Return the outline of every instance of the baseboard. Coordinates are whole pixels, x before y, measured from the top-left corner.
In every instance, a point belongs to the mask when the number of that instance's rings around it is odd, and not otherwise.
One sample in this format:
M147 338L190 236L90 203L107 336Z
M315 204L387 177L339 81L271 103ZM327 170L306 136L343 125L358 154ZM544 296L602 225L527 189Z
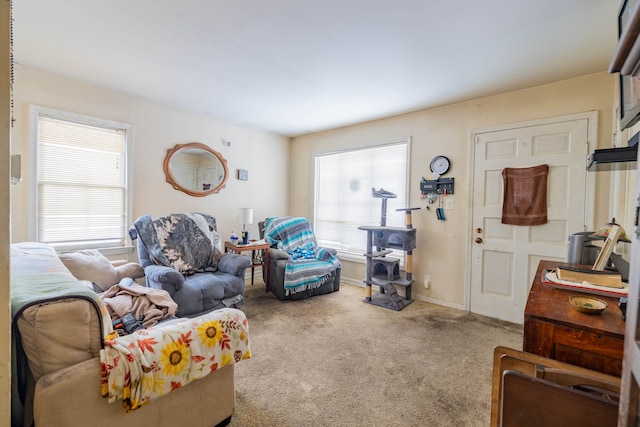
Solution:
M450 308L457 309L463 311L468 311L463 304L458 304L430 297L427 297L419 295L414 295L414 298L422 301Z
M364 282L361 280L352 279L343 277L342 276L340 281L343 282L353 285L365 288Z
M460 310L464 311L468 311L463 304L459 304L453 303L435 298L418 295L414 293L412 297L421 301ZM341 277L341 281L346 283L364 288L365 286L364 282L360 280L353 279Z

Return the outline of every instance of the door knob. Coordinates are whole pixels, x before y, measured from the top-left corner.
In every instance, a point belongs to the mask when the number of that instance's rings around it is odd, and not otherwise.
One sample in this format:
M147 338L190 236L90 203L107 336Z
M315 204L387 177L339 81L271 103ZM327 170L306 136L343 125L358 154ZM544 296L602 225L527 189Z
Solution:
M480 243L482 243L483 239L479 237L478 236L475 240L475 242L479 244Z

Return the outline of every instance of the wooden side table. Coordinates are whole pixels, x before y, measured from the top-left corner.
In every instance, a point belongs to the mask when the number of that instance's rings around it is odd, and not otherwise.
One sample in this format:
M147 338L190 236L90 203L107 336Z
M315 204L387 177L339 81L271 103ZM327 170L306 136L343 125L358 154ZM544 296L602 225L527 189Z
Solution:
M541 261L530 291L524 314L524 328L523 351L529 352L614 376L621 376L625 325L618 307L619 298L599 296L595 296L606 301L609 305L601 315L593 315L581 313L572 308L569 302L569 296L581 293L560 289L541 282L542 270L550 270L559 265L569 264L542 260Z
M266 292L268 292L269 274L269 251L270 245L266 243L255 243L255 241L251 241L247 244L234 244L227 241L224 246L227 253L233 253L242 255L242 252L251 251L251 258L252 262L251 269L251 286L254 282L254 268L260 265L262 269L265 269L266 287ZM263 252L265 256L262 256Z

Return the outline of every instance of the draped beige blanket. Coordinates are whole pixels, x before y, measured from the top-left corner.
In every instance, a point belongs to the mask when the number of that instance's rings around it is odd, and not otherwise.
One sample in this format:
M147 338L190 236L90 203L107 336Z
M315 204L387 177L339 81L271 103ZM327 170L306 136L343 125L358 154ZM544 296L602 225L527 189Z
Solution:
M137 319L144 315L143 323L146 328L153 326L161 320L170 316L174 316L177 310L177 305L166 290L150 288L135 284L131 286L125 286L115 285L110 288L100 296L107 308L113 320L130 313Z
M505 168L502 173L504 184L504 196L502 212L502 223L514 225L538 225L547 223L547 187L548 165L540 165L538 166L523 168Z

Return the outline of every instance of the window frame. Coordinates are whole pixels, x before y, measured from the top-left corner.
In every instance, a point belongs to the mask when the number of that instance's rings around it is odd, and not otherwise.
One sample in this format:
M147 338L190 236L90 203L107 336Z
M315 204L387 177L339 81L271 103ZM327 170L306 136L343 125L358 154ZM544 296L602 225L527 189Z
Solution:
M314 229L317 222L317 194L318 188L317 181L318 172L316 169L318 157L335 154L379 148L388 146L406 144L405 169L405 192L404 197L407 204L409 203L410 189L411 163L410 164L411 154L411 137L393 139L385 142L371 143L367 144L350 146L335 150L321 151L314 152L312 158L313 184L313 219ZM365 263L366 259L364 252L366 249L366 233L363 232L363 251L349 251L337 249L338 256L342 259L356 262ZM406 253L399 251L394 251L393 256L399 257L401 267L404 266ZM380 204L382 199L376 199ZM389 211L387 211L387 219L389 215ZM381 205L376 208L380 209Z
M102 244L71 243L57 244L51 244L59 251L90 249L100 249L102 253L111 254L130 252L132 248L127 243L127 229L126 224L130 224L132 220L133 192L133 179L132 175L133 167L133 152L134 126L128 123L111 120L32 104L29 108L29 141L30 145L29 202L33 208L29 210L29 222L28 236L31 241L39 241L38 213L40 201L38 187L39 166L38 161L38 136L39 116L43 115L60 120L109 129L118 129L126 132L125 141L125 170L124 184L125 194L124 207L125 223L124 232L120 245L106 247Z

